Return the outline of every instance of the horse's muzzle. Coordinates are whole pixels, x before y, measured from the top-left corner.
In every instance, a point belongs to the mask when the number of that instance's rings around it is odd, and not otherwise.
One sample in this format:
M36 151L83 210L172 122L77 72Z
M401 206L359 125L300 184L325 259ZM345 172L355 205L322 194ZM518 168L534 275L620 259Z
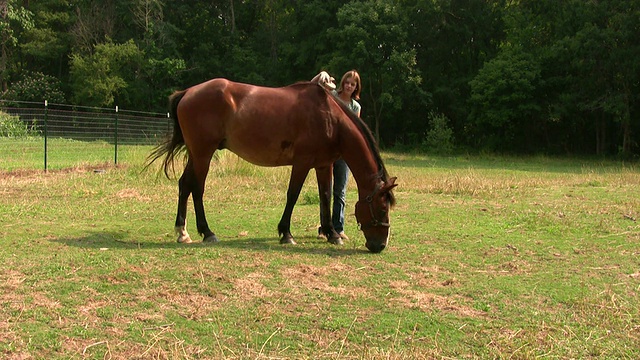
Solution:
M378 253L382 252L385 248L386 247L386 243L374 244L373 244L369 242L365 243L365 245L372 253Z

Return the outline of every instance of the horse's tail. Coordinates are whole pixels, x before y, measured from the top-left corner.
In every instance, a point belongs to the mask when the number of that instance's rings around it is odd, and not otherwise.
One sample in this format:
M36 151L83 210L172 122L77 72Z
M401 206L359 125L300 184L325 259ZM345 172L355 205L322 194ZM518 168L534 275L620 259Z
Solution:
M177 109L178 104L185 94L187 90L181 90L173 93L169 98L170 116L173 120L173 132L170 138L169 137L162 143L155 147L147 159L146 168L162 156L165 156L163 163L164 174L169 178L169 169L173 169L173 163L176 156L180 153L186 150L185 142L183 136L180 126L178 122Z

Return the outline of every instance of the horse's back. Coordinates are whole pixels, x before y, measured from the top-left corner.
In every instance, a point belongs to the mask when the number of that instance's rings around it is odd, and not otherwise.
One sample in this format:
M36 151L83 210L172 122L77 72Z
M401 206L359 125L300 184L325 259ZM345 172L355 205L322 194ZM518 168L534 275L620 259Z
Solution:
M334 157L335 154L324 154L313 147L327 149L328 122L327 111L322 111L324 90L316 85L299 84L280 88L270 88L234 82L224 79L213 79L188 89L178 106L178 116L183 133L188 126L193 129L190 134L199 144L208 143L217 148L226 148L248 161L258 165L267 166L291 165L298 161L314 161L300 157ZM322 147L318 141L326 141Z

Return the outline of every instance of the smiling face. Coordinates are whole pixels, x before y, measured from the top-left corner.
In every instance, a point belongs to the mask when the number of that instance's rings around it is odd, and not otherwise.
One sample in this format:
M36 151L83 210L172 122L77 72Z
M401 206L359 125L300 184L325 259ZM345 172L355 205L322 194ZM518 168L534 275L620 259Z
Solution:
M352 98L356 100L360 100L361 83L360 76L357 71L351 70L344 74L341 80L340 85L337 91L344 99L348 99Z
M357 88L357 84L356 80L352 77L349 77L343 81L342 86L343 92L350 98L351 98L353 93Z

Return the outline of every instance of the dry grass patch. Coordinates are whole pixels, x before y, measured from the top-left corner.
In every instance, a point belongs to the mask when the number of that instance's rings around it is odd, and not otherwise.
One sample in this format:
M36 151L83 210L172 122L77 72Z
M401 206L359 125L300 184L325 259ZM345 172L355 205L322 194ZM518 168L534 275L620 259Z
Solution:
M366 294L365 289L358 289L341 285L335 286L330 284L330 278L343 275L348 273L351 281L355 281L357 276L357 271L348 265L339 263L334 263L330 265L321 267L305 264L301 264L290 267L283 268L281 271L282 275L286 280L286 285L292 287L294 293L299 294L305 294L311 290L319 291L322 293L344 295L348 295L355 297Z
M418 309L426 313L432 313L436 311L452 313L457 316L468 317L475 317L479 318L487 316L486 312L474 309L464 304L469 301L458 295L448 296L443 296L434 294L427 291L416 289L406 281L393 281L390 285L391 288L398 292L399 296L392 298L391 301L396 304L412 309ZM452 285L447 283L446 286Z
M236 296L242 301L248 301L255 298L266 299L274 296L274 292L261 283L261 279L267 277L262 273L255 272L247 275L244 277L233 281Z

